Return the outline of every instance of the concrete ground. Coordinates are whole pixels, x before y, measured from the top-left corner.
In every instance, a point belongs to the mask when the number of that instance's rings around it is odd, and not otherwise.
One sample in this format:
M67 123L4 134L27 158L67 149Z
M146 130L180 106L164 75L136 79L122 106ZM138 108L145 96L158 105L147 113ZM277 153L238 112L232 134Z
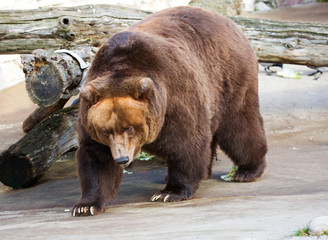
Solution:
M281 8L269 12L265 12L245 13L244 15L248 17L267 19L282 21L305 22L328 24L328 11L327 2L316 2L318 3L300 5L292 7Z
M224 182L219 178L230 171L232 163L223 153L219 153L219 161L214 162L212 179L203 181L193 200L176 203L149 203L150 197L164 186L165 166L158 161L136 162L128 169L117 197L109 204L105 213L98 216L86 218L73 218L70 214L70 209L80 196L79 186L75 171L73 154L69 153L54 164L39 184L27 189L13 190L0 184L0 239L111 239L203 239L270 240L290 238L298 229L303 227L312 219L319 216L328 215L328 177L327 173L328 149L328 71L317 80L306 75L314 71L304 66L287 65L283 67L302 73L299 79L280 78L275 75L268 76L261 66L259 77L259 89L261 108L265 123L265 127L269 143L269 151L267 155L268 167L267 172L260 181L251 183ZM6 149L23 135L20 129L21 123L35 106L29 101L24 89L24 83L0 92L0 152Z

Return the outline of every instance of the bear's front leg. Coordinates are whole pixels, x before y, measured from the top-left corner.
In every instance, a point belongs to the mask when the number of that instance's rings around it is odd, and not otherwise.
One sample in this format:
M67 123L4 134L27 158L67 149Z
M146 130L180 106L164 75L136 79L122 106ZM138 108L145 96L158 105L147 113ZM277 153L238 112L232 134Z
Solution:
M118 189L122 179L123 169L114 162L111 155L110 148L91 140L87 143L81 143L76 155L78 167L78 172L82 196L80 200L75 205L72 210L72 216L90 216L99 214L105 211L105 205L107 200L114 197Z
M210 151L209 146L206 151L197 151L193 154L191 153L178 156L177 155L171 156L167 159L168 169L167 184L165 188L161 191L151 197L150 201L154 201L173 202L187 200L192 198L199 185L200 181L207 178L208 174L208 164L210 161Z

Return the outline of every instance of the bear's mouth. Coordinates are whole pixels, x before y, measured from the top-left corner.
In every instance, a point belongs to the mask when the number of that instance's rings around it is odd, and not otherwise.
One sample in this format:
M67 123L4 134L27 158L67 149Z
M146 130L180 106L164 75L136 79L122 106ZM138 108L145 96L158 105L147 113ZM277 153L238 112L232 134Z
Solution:
M123 167L124 168L128 167L131 163L133 160L134 159L127 156L121 156L123 157L114 158L115 163Z
M119 158L114 160L116 164L117 164L124 168L128 167L130 165L132 161L131 160L130 162L128 157L121 157Z
M128 156L125 156L121 157L115 159L116 164L123 165L129 164L129 157Z

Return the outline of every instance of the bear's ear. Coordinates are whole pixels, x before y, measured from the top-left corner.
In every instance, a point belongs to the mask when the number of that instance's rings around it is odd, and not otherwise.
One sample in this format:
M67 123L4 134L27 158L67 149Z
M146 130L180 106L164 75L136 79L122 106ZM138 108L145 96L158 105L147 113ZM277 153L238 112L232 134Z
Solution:
M87 102L92 103L96 102L96 99L98 95L95 90L91 85L88 85L84 87L80 90L80 97L87 101Z
M153 81L149 78L141 78L138 82L137 87L135 93L135 99L139 100L148 99L153 91L154 85Z
M93 104L99 101L99 100L103 93L103 90L106 89L106 84L107 86L106 79L104 78L98 78L88 83L81 89L80 93L80 97L84 99L90 103Z

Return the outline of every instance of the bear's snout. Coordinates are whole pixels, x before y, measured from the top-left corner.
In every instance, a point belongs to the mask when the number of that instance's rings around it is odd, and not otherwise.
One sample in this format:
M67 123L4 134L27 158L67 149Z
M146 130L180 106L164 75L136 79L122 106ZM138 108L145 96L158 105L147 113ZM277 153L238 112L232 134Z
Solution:
M121 157L115 159L116 164L123 165L128 163L129 161L129 157L125 156Z

